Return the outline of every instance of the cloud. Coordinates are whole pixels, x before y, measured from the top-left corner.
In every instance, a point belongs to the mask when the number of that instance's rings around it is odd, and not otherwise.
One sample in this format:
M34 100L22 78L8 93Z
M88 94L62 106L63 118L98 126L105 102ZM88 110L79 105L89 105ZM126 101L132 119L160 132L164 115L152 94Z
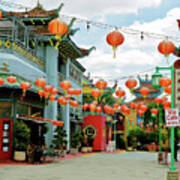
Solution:
M101 77L109 79L118 79L121 81L122 77L126 74L127 75L137 74L141 72L146 73L149 71L154 72L156 66L167 66L166 60L163 55L158 52L157 47L159 42L163 40L163 37L158 37L154 38L147 36L147 34L144 35L144 40L140 40L140 34L134 35L125 34L125 41L122 45L118 47L117 54L117 58L115 59L112 58L112 49L104 40L107 35L103 35L101 42L97 46L97 50L92 52L90 56L79 60L82 65L86 68L88 72L91 72L92 76L97 77ZM176 20L180 15L180 8L176 8L171 10L170 10L164 18L153 20L155 21L149 22L141 23L137 21L133 23L130 27L131 28L150 32L168 34L166 35L178 36L178 29ZM172 63L176 59L172 54L168 60ZM173 41L174 42L177 46L177 41ZM96 36L93 33L92 37Z

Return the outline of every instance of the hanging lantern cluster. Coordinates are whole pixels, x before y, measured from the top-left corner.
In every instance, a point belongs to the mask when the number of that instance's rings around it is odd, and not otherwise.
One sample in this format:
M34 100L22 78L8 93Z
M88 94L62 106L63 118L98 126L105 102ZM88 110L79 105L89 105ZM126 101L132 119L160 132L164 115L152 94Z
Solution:
M123 34L116 30L111 32L106 36L106 40L109 45L112 46L113 52L113 57L116 58L116 53L117 47L123 43L124 42L124 38Z

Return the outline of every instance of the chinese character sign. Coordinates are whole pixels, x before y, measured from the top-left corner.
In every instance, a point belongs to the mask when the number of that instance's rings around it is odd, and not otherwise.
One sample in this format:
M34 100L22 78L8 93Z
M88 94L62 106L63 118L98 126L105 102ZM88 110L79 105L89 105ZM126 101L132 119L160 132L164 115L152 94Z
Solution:
M179 126L180 125L180 121L178 115L179 117L179 114L178 109L167 109L165 112L166 126L170 126L168 127L175 126Z

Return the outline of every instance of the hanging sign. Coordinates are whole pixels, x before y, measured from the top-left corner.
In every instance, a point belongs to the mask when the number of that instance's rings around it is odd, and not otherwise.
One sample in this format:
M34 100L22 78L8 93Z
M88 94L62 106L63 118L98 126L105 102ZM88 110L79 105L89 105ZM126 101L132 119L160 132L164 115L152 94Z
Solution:
M180 126L180 121L178 115L179 117L179 113L178 109L168 109L166 110L165 111L165 116L166 122L166 126L170 127L175 126L173 127L177 126Z

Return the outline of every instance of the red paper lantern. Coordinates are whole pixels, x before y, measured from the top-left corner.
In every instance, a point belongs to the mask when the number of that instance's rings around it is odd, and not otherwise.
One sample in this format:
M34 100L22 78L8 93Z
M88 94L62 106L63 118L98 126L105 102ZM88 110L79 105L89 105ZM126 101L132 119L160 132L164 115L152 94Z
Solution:
M122 33L121 35L121 33L117 31L112 31L114 32L111 32L107 35L106 40L108 44L112 46L114 54L113 58L114 57L115 59L116 55L116 51L117 47L123 43L124 41L124 37Z
M39 87L37 88L41 88L45 86L46 84L46 82L44 78L39 78L35 81L35 85Z
M71 97L69 96L64 96L65 100L70 100Z
M101 94L101 93L98 89L94 89L91 91L91 95L96 98L100 96Z
M50 92L52 92L53 87L49 85L48 85L44 87L44 92L48 94L50 94Z
M84 104L82 107L85 112L88 108L88 104Z
M113 107L117 109L119 108L119 104L115 103L114 105L113 103Z
M31 87L31 83L27 82L23 81L25 82L20 83L20 87L22 88L23 92L23 96L25 96L27 90Z
M165 101L166 102L162 102L164 103L162 104L165 110L166 109L167 109L171 107L171 102Z
M103 112L102 111L101 107L99 106L96 107L96 112L99 113Z
M165 86L164 90L167 94L171 94L171 86L170 85L166 87Z
M162 99L161 98L157 98L156 97L155 102L158 104L162 103Z
M127 87L132 91L137 85L137 81L134 79L128 79L125 83L126 87Z
M3 17L2 12L2 11L0 11L0 19L2 19L2 15Z
M171 79L166 77L162 77L161 79L160 77L159 83L162 87L166 87L170 85L171 85Z
M178 27L180 30L180 19L177 19Z
M80 90L82 89L76 88L74 90L74 95L78 96L79 95L80 95L82 91Z
M72 87L71 83L70 82L65 80L66 81L62 81L60 84L60 87L65 90L67 90Z
M67 104L67 103L66 99L62 99L60 102L60 103L62 106L66 106Z
M53 95L49 97L49 100L53 102L54 101L56 100L56 96L53 96Z
M151 113L157 115L159 111L157 110L159 109L152 108L150 111Z
M141 105L140 110L143 110L141 111L146 112L148 108L146 105Z
M96 82L95 86L100 89L105 89L107 86L107 82L103 80L100 80Z
M74 89L71 88L67 90L67 93L70 95L74 95Z
M4 83L4 82L3 78L0 78L0 85L1 87Z
M62 96L60 96L57 100L57 101L60 105L62 101L65 101L65 98Z
M60 20L54 19L55 20L51 20L48 26L49 31L53 34L58 35L62 35L66 34L68 30L68 26L65 22Z
M89 108L90 112L94 112L96 109L96 105L92 104L89 104Z
M43 90L39 90L38 93L41 99L44 95L44 91Z
M173 53L176 47L175 46L171 41L167 41L163 40L165 41L160 42L158 46L158 51L164 55L165 57L169 56L170 53Z
M149 88L143 87L140 89L140 92L145 98L150 92Z
M49 97L49 93L44 91L44 92L43 96L47 99Z
M76 101L70 100L69 102L70 106L77 107L79 106L79 103Z
M144 114L144 111L140 110L138 110L137 113L140 117L141 116Z
M59 92L58 91L56 88L52 88L51 92L49 92L53 95L55 95Z
M15 76L9 76L7 79L7 81L11 84L15 84L13 83L17 82L17 80Z
M117 89L115 93L116 95L116 96L120 98L124 96L125 96L125 91L123 89L119 88L118 87L118 91Z
M140 120L139 125L142 125L144 123L141 121Z

